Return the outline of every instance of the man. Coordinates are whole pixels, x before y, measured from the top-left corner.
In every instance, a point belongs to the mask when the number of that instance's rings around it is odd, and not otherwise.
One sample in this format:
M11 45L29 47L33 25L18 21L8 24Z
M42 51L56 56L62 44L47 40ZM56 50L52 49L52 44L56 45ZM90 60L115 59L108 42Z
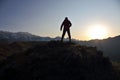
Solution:
M65 19L61 25L61 28L60 29L61 31L64 25L63 34L62 35L61 42L63 42L63 39L66 32L67 32L67 33L69 37L69 42L71 42L71 39L70 28L72 25L70 21L69 21L67 17L65 17Z

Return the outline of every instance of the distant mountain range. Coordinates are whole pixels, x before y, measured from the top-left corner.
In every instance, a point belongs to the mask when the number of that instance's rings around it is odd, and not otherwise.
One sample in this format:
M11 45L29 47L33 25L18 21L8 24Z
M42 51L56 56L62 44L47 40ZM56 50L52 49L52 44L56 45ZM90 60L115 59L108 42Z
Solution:
M104 53L104 55L109 57L113 60L118 61L120 61L120 48L119 50L120 46L120 36L116 36L116 37L109 38L101 40L96 40L84 41L80 41L75 39L71 40L81 45L92 46L96 46L98 50L102 50ZM5 31L0 31L0 42L8 42L23 41L47 41L56 40L60 40L60 37L51 38L49 37L43 37L31 34L32 33L24 32L16 32L16 33ZM64 40L68 40L67 38Z
M12 32L4 31L0 31L0 42L11 42L24 41L48 41L55 40L56 41L61 39L62 38L58 36L54 38L48 37L43 37L36 35L30 34L32 33L24 32ZM69 39L67 38L65 38L65 41ZM74 41L76 40L74 39L73 39Z
M49 41L53 39L49 37L42 37L28 33L29 32L16 32L16 33L5 31L0 31L0 41L8 42L21 41Z

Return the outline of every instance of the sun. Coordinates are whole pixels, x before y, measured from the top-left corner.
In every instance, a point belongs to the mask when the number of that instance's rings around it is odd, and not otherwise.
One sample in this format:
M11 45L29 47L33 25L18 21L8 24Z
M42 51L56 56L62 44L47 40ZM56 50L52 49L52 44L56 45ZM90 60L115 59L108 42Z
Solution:
M95 26L91 26L88 32L89 38L92 39L104 39L107 35L107 30L105 26L101 25L93 25Z

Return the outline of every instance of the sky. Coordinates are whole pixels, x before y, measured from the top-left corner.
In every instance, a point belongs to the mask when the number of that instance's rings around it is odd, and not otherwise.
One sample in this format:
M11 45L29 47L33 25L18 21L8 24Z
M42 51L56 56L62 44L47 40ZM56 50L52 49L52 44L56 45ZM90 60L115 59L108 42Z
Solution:
M60 31L60 27L65 17L68 17L72 24L71 30L71 34L72 38L78 39L81 40L88 40L93 39L89 37L90 32L91 34L90 29L94 29L92 27L96 25L103 25L107 32L103 38L111 37L115 36L120 35L120 0L0 0L0 30L14 32L29 32L33 34L45 37L47 36L52 37L60 36L62 35L62 31Z

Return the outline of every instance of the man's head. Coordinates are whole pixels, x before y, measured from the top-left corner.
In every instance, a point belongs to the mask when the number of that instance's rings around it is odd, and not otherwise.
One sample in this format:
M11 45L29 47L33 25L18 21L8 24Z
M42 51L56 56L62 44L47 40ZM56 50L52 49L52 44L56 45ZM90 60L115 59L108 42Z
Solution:
M68 20L68 17L65 17L65 20Z

